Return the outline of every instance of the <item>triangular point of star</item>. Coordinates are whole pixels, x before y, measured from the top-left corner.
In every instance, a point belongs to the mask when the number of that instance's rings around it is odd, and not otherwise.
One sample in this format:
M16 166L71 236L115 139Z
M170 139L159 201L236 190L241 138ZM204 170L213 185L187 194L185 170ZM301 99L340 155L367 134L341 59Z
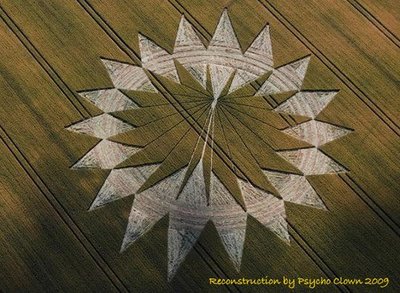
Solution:
M192 26L187 20L184 15L182 15L179 26L175 42L174 49L174 53L178 52L182 49L186 48L190 46L193 48L194 46L197 50L201 49L205 50L205 48L203 44L197 35Z
M209 50L215 47L223 47L228 48L232 50L241 51L240 45L238 41L230 20L227 9L224 10L219 20L217 27L211 40L208 48Z

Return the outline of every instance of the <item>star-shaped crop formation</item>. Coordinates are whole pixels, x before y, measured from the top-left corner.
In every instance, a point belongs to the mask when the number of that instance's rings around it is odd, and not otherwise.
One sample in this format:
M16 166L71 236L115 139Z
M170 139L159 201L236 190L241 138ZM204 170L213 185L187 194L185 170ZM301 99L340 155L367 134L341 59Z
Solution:
M113 88L81 92L80 94L105 113L72 125L68 130L96 137L101 140L72 167L110 169L109 174L90 208L92 210L124 197L133 196L133 204L121 250L123 251L164 216L169 215L168 244L168 279L172 278L185 257L194 245L206 223L211 220L217 229L223 244L235 267L239 270L245 236L247 216L250 215L285 241L289 242L284 201L325 209L325 205L308 181L308 176L344 172L345 168L320 151L319 147L349 133L348 129L321 122L315 119L334 97L338 91L301 91L310 58L305 57L277 68L273 68L273 62L269 26L265 26L246 51L242 52L226 10L225 10L207 47L202 42L188 21L182 15L172 55L144 36L139 35L142 66L102 59L113 83ZM271 96L284 93L292 93L282 102L274 107ZM300 121L291 127L287 121Z

